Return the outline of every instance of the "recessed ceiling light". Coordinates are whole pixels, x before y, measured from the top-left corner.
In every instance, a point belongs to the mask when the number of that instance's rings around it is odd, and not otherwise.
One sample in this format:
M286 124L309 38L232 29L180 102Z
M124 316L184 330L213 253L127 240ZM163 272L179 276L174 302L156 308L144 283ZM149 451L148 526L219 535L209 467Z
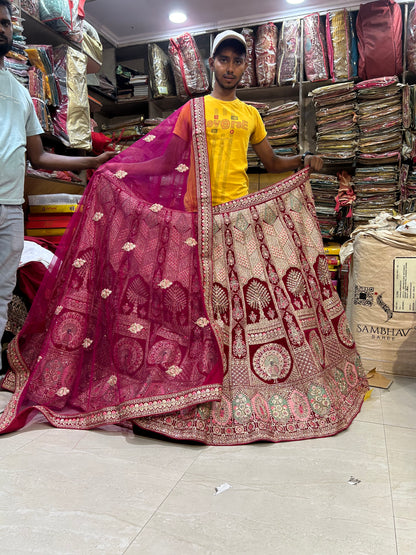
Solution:
M187 20L187 16L185 13L181 12L171 12L169 15L169 20L174 23L183 23Z
M305 1L303 0L285 0L288 2L286 3L292 4L294 5L303 3Z

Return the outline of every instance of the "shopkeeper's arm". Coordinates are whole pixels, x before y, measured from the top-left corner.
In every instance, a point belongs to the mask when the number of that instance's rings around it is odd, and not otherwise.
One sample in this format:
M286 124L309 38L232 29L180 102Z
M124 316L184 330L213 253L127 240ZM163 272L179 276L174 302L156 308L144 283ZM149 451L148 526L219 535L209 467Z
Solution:
M86 156L67 156L50 153L44 150L40 134L27 137L27 154L33 169L60 170L80 171L87 169L96 169L102 164L106 162L114 156L115 152L105 152L101 155L92 157Z
M281 173L293 170L296 170L302 167L310 166L313 171L320 171L323 166L323 160L319 155L307 154L302 161L302 155L288 156L277 156L274 152L267 138L265 138L260 143L252 145L254 150L268 172L273 173Z

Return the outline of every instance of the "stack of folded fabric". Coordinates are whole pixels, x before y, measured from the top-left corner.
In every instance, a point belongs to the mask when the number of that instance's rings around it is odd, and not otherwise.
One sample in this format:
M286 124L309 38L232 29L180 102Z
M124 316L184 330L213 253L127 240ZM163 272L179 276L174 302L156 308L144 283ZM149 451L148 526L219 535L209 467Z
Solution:
M357 167L355 172L355 176L353 180L356 199L354 206L354 225L360 225L377 216L380 211L393 211L397 199L398 193L399 171L398 166L394 164L392 165Z
M353 82L344 82L317 88L309 93L312 98L315 110L317 130L316 137L316 152L322 156L326 164L341 164L346 163L350 164L354 161L357 144L358 132L356 121L356 95Z
M53 127L49 110L49 106L58 107L61 100L61 93L54 74L53 51L51 46L37 45L31 45L26 48L26 53L32 66L28 71L29 79L28 89L35 107L38 118L45 132L52 131Z
M335 199L338 192L338 179L336 175L329 175L325 174L311 173L310 178L310 182L313 194L318 221L320 228L321 234L324 239L332 239L337 223L337 215L335 209L336 204Z
M412 84L413 85L403 85L403 96L402 101L404 137L403 135L402 155L403 159L412 162L416 157L416 85Z
M277 155L294 155L298 153L298 132L299 110L299 103L294 101L269 108L264 114L263 119L266 128L268 140Z
M401 213L410 213L416 211L416 170L414 169L411 171L409 171L405 185L405 199L402 200L402 206Z
M12 18L13 28L13 42L11 50L7 54L5 61L5 66L23 86L28 87L28 59L25 51L26 43L26 39L23 33L22 18L13 10Z
M270 104L262 102L250 101L245 101L245 103L254 107L259 111L259 112L263 119L268 112L269 112L270 108ZM256 167L260 167L260 161L251 145L249 145L247 155L248 167L254 168Z
M395 76L378 78L360 82L356 86L358 106L358 122L360 133L357 160L358 164L375 165L398 162L402 145L402 87L398 82L398 78Z
M46 85L47 99L50 104L55 107L59 106L61 99L61 94L54 71L54 55L52 46L46 45L28 45L26 50L30 63L44 74Z
M398 165L401 155L403 139L402 128L403 121L402 102L402 87L398 82L398 78L394 76L362 81L355 86L357 92L359 136L357 158L357 167L354 180L354 187L356 195L356 203L354 209L354 224L361 224L376 216L381 211L392 211L397 203L399 195L399 169Z
M43 237L52 243L58 244L61 238L70 222L72 216L76 209L78 204L81 199L81 195L73 195L62 193L56 194L34 195L29 195L28 199L29 203L29 211L28 220L26 224L26 235L33 237Z
M340 255L341 244L337 242L333 241L324 241L324 251L328 265L328 269L330 273L332 283L335 289L339 290L340 266L341 265L339 253Z
M415 169L416 155L416 85L412 84L403 86L403 121L404 133L402 149L402 159L408 163L402 164L401 172L403 175L403 167L407 168L408 172L406 176L401 181L401 212L406 213L413 212L416 205L416 173ZM413 171L409 171L411 166Z
M409 196L416 197L416 171L414 170L410 172L409 173L407 182L407 186L408 194Z

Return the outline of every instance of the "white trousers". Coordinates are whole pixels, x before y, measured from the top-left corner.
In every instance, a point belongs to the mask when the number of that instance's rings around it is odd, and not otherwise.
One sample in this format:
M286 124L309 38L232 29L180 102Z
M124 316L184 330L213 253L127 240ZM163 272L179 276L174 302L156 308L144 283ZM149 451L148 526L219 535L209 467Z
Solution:
M24 244L24 224L23 211L21 205L0 205L0 341L3 335L7 320L8 309L8 305L11 299L16 282L16 274ZM1 368L1 356L0 358L0 370Z

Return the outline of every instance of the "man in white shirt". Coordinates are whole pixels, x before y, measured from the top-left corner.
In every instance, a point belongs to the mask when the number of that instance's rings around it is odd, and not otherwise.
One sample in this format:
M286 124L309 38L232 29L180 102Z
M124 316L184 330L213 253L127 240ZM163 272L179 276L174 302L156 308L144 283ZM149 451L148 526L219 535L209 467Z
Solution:
M0 0L0 342L2 337L7 319L7 310L16 281L16 274L24 242L24 223L22 210L25 170L25 157L26 153L33 167L54 170L70 170L95 169L115 154L108 152L96 157L76 157L56 155L45 151L40 135L44 132L39 122L29 93L4 66L4 57L11 48L13 40L12 16L12 8L9 0Z

